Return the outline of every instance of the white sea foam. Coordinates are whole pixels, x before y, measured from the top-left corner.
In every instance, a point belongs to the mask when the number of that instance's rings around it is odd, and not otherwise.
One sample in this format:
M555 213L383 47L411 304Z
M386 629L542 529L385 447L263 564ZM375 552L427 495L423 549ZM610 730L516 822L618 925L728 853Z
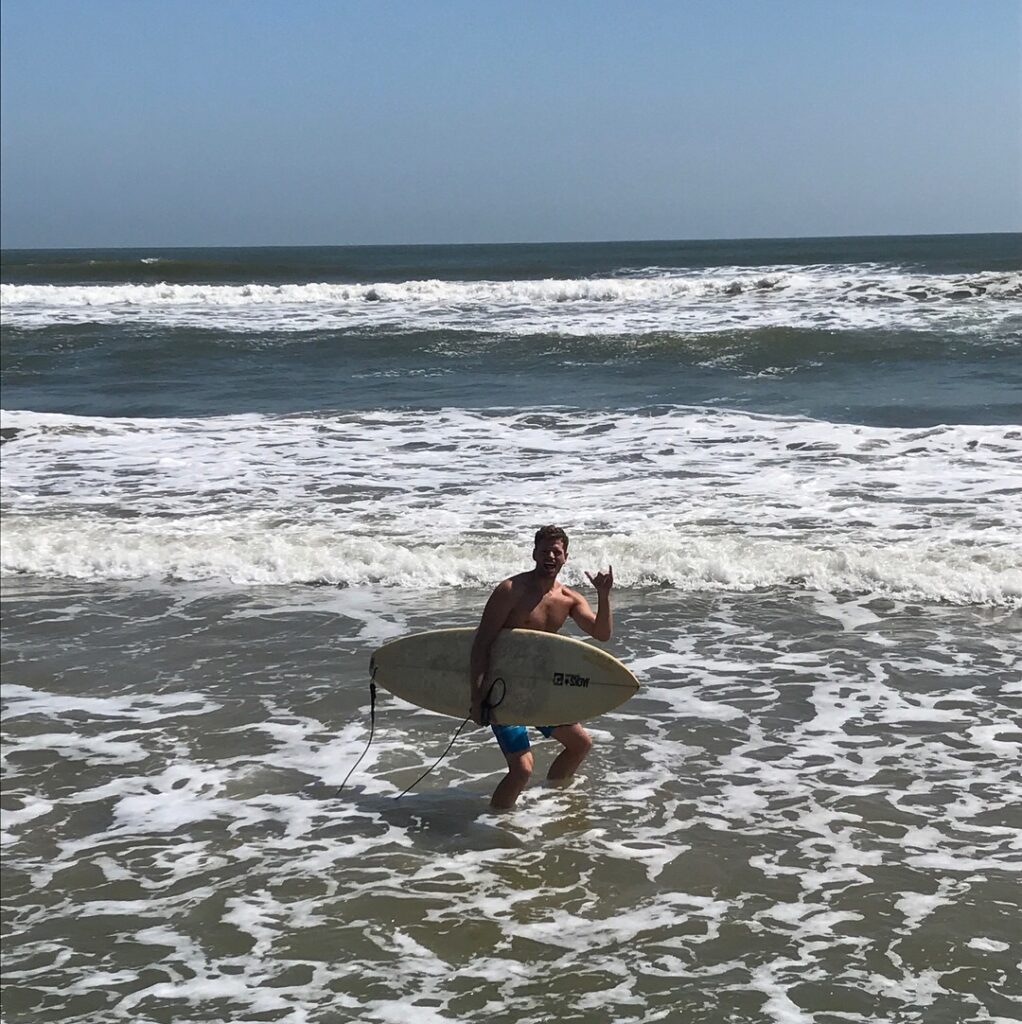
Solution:
M1003 952L1010 948L1008 943L981 937L977 937L969 940L968 947L974 949L984 952Z
M7 720L22 716L43 714L53 718L90 716L99 719L124 719L142 723L152 723L166 718L207 714L217 706L198 693L182 693L138 696L132 699L108 697L66 696L37 691L27 686L5 683L0 688L0 698L6 703L4 715Z
M649 268L642 273L600 278L495 281L410 280L401 282L214 285L207 284L1 285L0 298L6 322L21 329L71 323L148 323L234 330L271 329L275 330L344 329L380 326L410 330L446 328L499 333L597 335L682 331L699 333L756 327L967 329L983 322L992 327L1018 316L1018 301L1022 294L1022 273L979 272L967 275L919 274L906 269L872 264L804 266L728 267L683 271Z
M9 807L0 809L0 846L6 846L17 841L17 837L11 830L21 827L36 818L45 816L53 810L54 805L49 801L27 794L21 801L21 807Z
M1022 603L1022 503L1022 435L1008 427L875 428L690 408L603 413L540 408L528 411L383 412L326 417L244 416L202 420L113 420L18 412L4 413L3 426L18 432L3 453L3 570L93 580L160 578L258 583L382 584L418 588L488 584L519 562L532 531L542 522L562 522L576 535L565 579L585 584L584 570L611 563L622 587L660 585L689 590L746 590L789 583L829 592L868 592L954 603L1008 605Z
M4 757L19 767L5 795L5 863L20 880L4 983L37 1000L60 998L84 1022L160 1016L327 1022L341 1015L360 1020L546 1021L569 994L579 1011L619 1021L732 1018L809 1023L887 1017L920 1024L932 1018L994 1020L1016 964L1018 842L1009 815L1019 798L1016 765L982 741L1014 723L999 683L1009 677L1013 639L956 608L915 610L887 601L867 629L844 630L828 595L715 596L711 615L664 591L619 604L619 643L632 650L645 686L631 702L599 723L596 746L571 789L531 786L510 815L484 809L502 762L489 734L466 730L435 772L401 803L391 800L445 745L455 723L380 700L375 743L346 794L335 789L367 739L362 681L334 674L335 654L363 644L323 634L322 676L284 682L267 664L301 656L293 640L324 611L340 616L345 595L313 590L252 626L241 646L234 628L270 600L237 592L183 617L172 593L162 596L163 618L139 622L130 615L138 600L114 587L97 588L78 624L82 637L117 642L109 657L145 650L135 690L111 694L104 674L3 691L14 724L5 736ZM201 656L188 672L217 695L194 714L194 692L164 693L157 704L148 692L188 644ZM111 759L128 726L148 758ZM557 744L536 741L537 772L549 765ZM963 655L976 660L972 676L946 675L961 668ZM431 605L408 625L417 630L437 612ZM972 624L945 636L948 620ZM671 688L692 700L662 701Z

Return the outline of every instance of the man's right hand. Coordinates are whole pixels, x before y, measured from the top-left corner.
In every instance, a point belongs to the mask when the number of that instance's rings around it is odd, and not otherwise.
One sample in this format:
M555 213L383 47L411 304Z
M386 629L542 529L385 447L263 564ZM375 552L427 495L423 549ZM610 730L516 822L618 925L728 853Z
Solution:
M483 717L483 713L481 696L477 696L471 701L470 712L470 717L474 724L480 727L484 726Z

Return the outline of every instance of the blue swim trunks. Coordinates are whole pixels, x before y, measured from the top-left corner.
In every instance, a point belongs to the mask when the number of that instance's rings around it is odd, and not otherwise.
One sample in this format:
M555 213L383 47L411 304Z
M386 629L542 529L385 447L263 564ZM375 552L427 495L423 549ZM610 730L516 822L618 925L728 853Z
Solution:
M504 755L524 752L530 749L530 742L526 726L520 725L492 725L492 730ZM544 737L549 737L558 726L541 726L537 727Z

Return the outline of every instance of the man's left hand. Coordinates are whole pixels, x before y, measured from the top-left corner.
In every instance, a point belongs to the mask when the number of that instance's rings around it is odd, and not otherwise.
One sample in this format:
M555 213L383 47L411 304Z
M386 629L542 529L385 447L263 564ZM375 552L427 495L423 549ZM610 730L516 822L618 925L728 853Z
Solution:
M607 572L598 571L595 577L586 571L586 575L599 594L602 595L609 593L613 585L613 571L612 566L609 566Z

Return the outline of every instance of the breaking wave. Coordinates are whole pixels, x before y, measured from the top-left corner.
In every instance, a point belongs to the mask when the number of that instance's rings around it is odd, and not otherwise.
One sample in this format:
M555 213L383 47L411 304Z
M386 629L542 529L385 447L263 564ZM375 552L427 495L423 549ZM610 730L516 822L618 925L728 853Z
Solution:
M3 284L0 297L8 325L24 329L83 323L149 323L229 330L302 330L376 325L411 330L440 328L505 333L628 334L683 330L697 333L758 327L965 329L982 322L991 327L1018 316L1018 301L1022 296L1022 273L923 274L897 268L857 265L730 267L684 271L649 268L641 273L595 278L496 281L415 280L377 283L223 284L154 283L49 285Z
M584 570L613 563L619 586L738 591L783 585L965 604L1014 605L1022 602L1022 478L1022 434L1004 426L879 428L697 408L669 407L604 413L571 409L398 411L281 417L254 415L189 420L111 419L14 412L5 413L3 569L8 572L93 579L219 580L238 586L257 584L386 585L418 589L486 585L528 564L528 538L542 522L563 522L576 537L566 579L584 585Z

